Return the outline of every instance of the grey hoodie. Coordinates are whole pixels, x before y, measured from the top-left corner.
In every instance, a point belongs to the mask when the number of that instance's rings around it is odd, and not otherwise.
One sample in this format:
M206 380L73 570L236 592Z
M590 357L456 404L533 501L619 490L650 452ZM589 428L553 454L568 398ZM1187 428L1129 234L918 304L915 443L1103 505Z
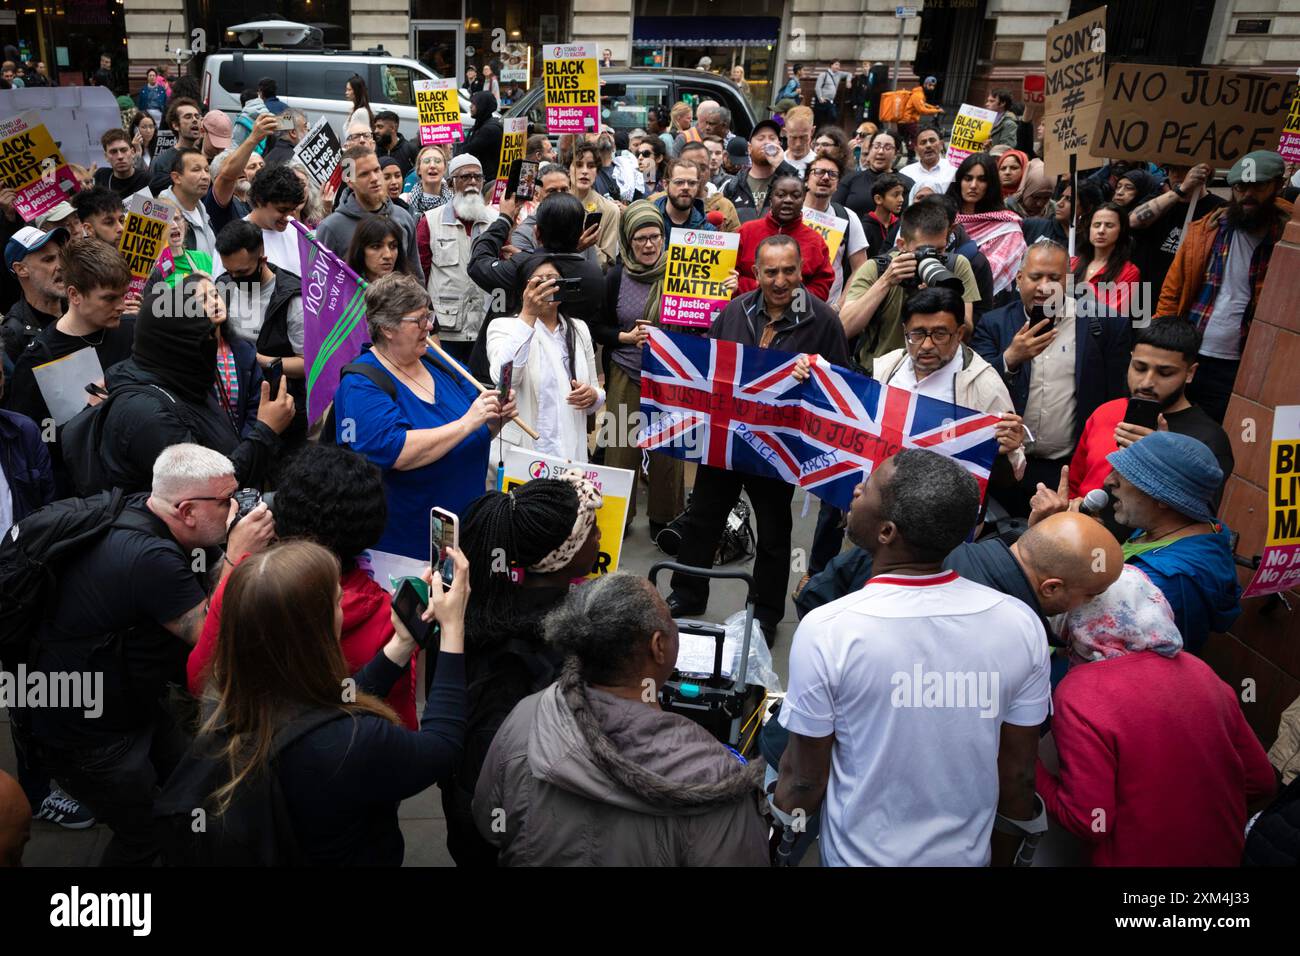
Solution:
M405 237L405 254L408 267L423 285L425 278L419 257L416 241L416 223L409 213L386 198L382 207L372 214L362 208L354 192L349 190L336 209L319 224L316 231L317 238L329 249L345 260L352 238L360 219L367 215L377 215L391 218L401 229Z
M483 837L499 848L501 865L597 866L768 865L767 825L759 810L762 763L742 765L736 756L696 724L680 716L576 684L571 664L559 682L519 702L496 735L480 773L473 804L474 819Z

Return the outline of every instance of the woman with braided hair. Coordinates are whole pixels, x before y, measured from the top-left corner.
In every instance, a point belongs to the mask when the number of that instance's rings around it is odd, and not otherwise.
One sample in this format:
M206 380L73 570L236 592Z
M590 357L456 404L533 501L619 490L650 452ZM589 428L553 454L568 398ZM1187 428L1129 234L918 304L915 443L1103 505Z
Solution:
M558 681L522 700L502 725L486 757L473 800L474 818L483 836L499 848L501 865L582 866L768 865L767 826L759 810L761 764L750 765L693 721L661 709L654 691L672 675L678 652L678 629L664 600L644 578L620 571L574 591L544 621L546 640L567 657Z
M544 642L541 623L545 616L566 597L574 580L586 576L595 566L601 536L594 515L603 502L599 491L576 470L556 477L535 479L508 492L490 492L476 500L462 516L461 541L470 562L470 597L466 612L466 679L469 701L467 737L463 758L453 778L441 786L448 833L448 850L459 866L493 866L497 850L479 836L471 814L471 803L480 768L497 729L519 701L555 680L562 657Z

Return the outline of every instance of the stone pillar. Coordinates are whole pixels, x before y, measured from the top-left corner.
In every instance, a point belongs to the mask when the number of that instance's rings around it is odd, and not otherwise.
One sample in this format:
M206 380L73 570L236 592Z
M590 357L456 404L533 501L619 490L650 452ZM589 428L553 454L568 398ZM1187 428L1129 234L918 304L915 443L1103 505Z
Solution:
M1236 467L1226 487L1220 514L1227 526L1241 535L1236 554L1248 557L1262 553L1267 534L1269 457L1275 407L1300 403L1300 308L1300 210L1298 205L1283 237L1272 253L1264 288L1250 332L1224 426L1232 444ZM1300 693L1300 590L1285 595L1294 609L1288 610L1272 597L1252 598L1243 602L1243 612L1228 634L1213 636L1205 649L1205 658L1240 697L1246 680L1253 681L1255 701L1242 703L1244 713L1257 734L1268 744L1276 737L1279 715ZM1243 588L1253 574L1245 568L1238 570Z
M354 0L351 4L351 44L354 49L363 50L381 45L392 55L405 57L409 55L410 0Z
M568 36L575 41L594 42L597 46L597 56L606 47L611 51L615 65L628 66L631 53L630 39L632 32L632 6L629 0L574 0L572 26Z
M171 64L171 74L175 75L175 61L171 51L179 47L189 49L193 41L190 34L183 0L125 0L124 11L129 67L130 89L135 90L142 85L146 71L163 63ZM211 50L221 45L221 37L206 37L202 39Z

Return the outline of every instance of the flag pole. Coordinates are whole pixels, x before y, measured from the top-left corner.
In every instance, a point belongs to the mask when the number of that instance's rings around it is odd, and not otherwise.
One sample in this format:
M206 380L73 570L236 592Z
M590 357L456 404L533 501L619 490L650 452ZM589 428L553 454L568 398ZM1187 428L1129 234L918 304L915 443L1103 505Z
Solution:
M437 344L432 337L426 337L426 345L481 393L489 390ZM531 438L535 441L540 439L539 433L524 421L516 415L512 420Z

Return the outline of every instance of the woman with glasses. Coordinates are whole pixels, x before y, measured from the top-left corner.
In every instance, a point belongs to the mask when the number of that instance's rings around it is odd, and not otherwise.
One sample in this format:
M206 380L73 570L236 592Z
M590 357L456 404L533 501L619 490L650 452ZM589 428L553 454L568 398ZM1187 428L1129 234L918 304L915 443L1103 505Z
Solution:
M415 172L417 179L415 186L401 197L409 206L412 214L417 217L428 211L439 207L451 200L453 193L449 183L445 179L447 157L444 147L440 145L430 145L421 149L417 156Z
M354 233L346 258L348 265L369 284L393 272L410 273L404 245L404 236L399 226L390 218L368 214L360 220Z
M381 469L388 508L387 525L374 549L421 560L429 558L429 513L435 505L459 514L485 491L490 441L514 413L513 391L504 406L496 390L479 391L427 347L436 325L427 293L413 276L395 272L377 279L365 292L366 317L372 346L353 363L370 367L368 371L342 376L334 401L337 444L354 449Z
M607 412L615 427L603 433L614 437L605 447L605 464L641 473L642 453L636 446L636 425L639 421L640 381L642 349L651 328L660 325L660 305L667 253L662 216L653 204L641 200L629 206L620 220L621 257L607 275L605 303L592 327L592 338L603 346L606 359ZM685 509L684 462L654 451L648 455L648 515L652 537ZM628 525L636 515L636 494L629 498Z
M637 166L643 177L645 184L645 197L666 191L665 174L665 165L667 154L662 140L656 136L648 135L635 141L633 151L637 161Z

